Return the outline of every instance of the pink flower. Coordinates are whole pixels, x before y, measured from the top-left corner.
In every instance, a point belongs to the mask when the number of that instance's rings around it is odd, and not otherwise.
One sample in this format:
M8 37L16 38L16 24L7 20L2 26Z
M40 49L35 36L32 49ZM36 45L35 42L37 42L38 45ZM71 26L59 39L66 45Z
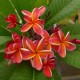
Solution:
M26 38L26 43L25 43L29 50L30 50L30 54L28 54L28 57L27 55L26 60L31 60L32 62L32 66L38 70L41 70L42 66L42 58L44 58L49 54L53 54L53 52L49 50L44 50L45 40L43 37L39 42L37 41L36 41L33 43L30 39Z
M21 47L24 47L22 45L22 41L19 35L15 33L12 34L13 41L10 41L7 45L5 51L5 59L6 59L13 62L14 63L21 63L23 59L24 61L25 59L25 58L29 52L29 50ZM23 44L24 46L24 43Z
M27 23L24 25L23 26L21 30L21 32L25 32L29 30L29 29L33 27L33 29L36 33L40 35L41 34L43 33L44 20L39 19L39 17L45 12L45 8L46 7L42 6L39 8L34 8L34 11L33 9L32 13L25 10L22 11L22 12L25 16L24 15L24 19Z
M73 51L76 47L76 45L72 44L74 43L71 43L69 39L70 39L70 35L69 31L65 37L63 33L60 29L59 31L55 33L50 37L52 37L49 41L53 46L52 47L54 50L58 52L61 57L65 57L66 55L66 49L70 51Z
M55 67L55 61L54 56L48 55L46 59L44 60L43 61L43 72L46 77L52 77L52 73L51 68L53 70Z
M11 23L6 27L10 29L11 28L16 27L16 24L17 20L15 15L14 14L10 14L6 19L5 17L5 21Z

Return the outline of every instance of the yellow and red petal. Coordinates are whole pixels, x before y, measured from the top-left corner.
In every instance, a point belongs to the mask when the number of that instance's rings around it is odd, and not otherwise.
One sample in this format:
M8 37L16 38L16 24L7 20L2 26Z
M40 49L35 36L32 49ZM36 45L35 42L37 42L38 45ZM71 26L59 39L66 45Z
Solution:
M58 38L50 38L49 41L50 44L53 45L60 45L61 42L60 41Z
M66 55L66 48L64 44L60 44L59 48L59 52L58 50L60 56L64 58Z
M36 54L35 54L29 50L24 48L20 48L20 51L22 55L23 60L28 60L33 58Z
M65 37L64 40L65 41L69 41L70 37L70 32L68 32Z
M28 49L35 53L36 49L36 47L34 43L28 38L27 37L25 45L26 44L28 48Z
M46 50L51 50L52 48L51 49L51 44L47 44L46 46Z
M38 24L34 24L33 26L33 30L39 35L43 34L43 30L42 26L41 26Z
M45 38L43 38L39 41L36 51L40 51L43 50L43 49L45 45L45 41L46 43Z
M13 33L12 32L12 37L13 41L17 43L21 43L21 38L19 34Z
M50 78L51 76L52 78L52 72L49 66L48 66L44 68L43 67L43 72L45 76Z
M39 12L38 8L34 8L31 15L32 19L32 21L36 21L37 20L39 16Z
M26 43L26 41L27 37L23 37L22 42L23 48L29 49L28 48L28 47Z
M20 11L26 16L32 17L31 16L31 12L24 10Z
M45 12L46 8L43 6L42 5L39 9L38 7L39 11L39 16L40 16Z
M22 56L20 51L18 51L14 53L13 58L13 63L21 63L22 61Z
M37 54L33 59L33 64L34 68L38 69L36 70L41 70L42 68L42 62L40 56Z
M58 32L59 37L61 41L64 39L64 34L60 29Z
M36 48L37 48L39 41L40 40L36 40L32 42L35 44Z
M21 31L21 32L25 32L29 30L32 26L32 24L28 23L26 23L26 24L22 26Z
M47 41L50 37L47 31L45 30L43 30L43 34L41 36L47 39Z
M24 15L24 20L29 23L32 23L32 21L31 17L25 16Z
M41 25L43 29L44 27L44 20L38 19L36 23L40 25L40 27Z
M72 51L76 49L76 45L70 42L67 41L64 43L67 50Z
M54 54L52 51L48 50L41 50L43 51L39 51L38 53L40 56L40 57L44 58L48 56L50 54Z

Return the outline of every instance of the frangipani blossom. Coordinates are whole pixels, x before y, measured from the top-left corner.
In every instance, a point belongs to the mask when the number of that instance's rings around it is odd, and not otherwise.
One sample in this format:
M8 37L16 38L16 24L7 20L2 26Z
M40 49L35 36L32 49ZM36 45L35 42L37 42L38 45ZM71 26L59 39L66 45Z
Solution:
M44 50L45 43L45 39L43 37L39 42L35 43L34 43L29 39L27 37L26 42L27 43L25 43L30 51L31 51L29 55L28 53L28 57L27 55L26 60L31 60L32 58L32 66L38 70L41 70L42 66L42 60L40 59L44 58L49 54L53 54L53 52L49 50Z
M34 11L33 9L32 13L25 10L22 11L22 12L25 16L24 15L24 19L27 23L26 24L22 26L21 32L25 32L29 30L29 29L33 27L33 29L36 33L40 35L41 34L43 33L44 20L39 19L39 17L45 12L45 8L46 7L42 6L39 8L34 8Z
M11 23L6 27L10 29L11 28L16 27L17 21L16 16L14 14L10 14L6 19L5 17L5 21Z
M52 73L51 68L53 70L55 67L55 61L54 56L49 55L46 57L47 58L43 60L43 72L46 77L52 77Z
M66 55L66 49L70 51L73 51L76 47L76 45L72 43L71 43L69 39L70 39L70 32L67 33L65 37L63 33L60 29L58 32L53 34L51 39L49 40L52 45L53 45L53 49L57 50L57 51L61 57L65 57Z
M5 59L12 61L14 63L20 63L23 59L24 61L26 56L29 52L29 50L24 48L22 48L22 41L19 35L15 33L12 34L13 42L10 41L7 45L5 51Z
M41 35L44 39L45 37L46 43L45 45L47 50L51 50L51 44L49 42L50 37L49 33L45 30L44 30L42 35Z
M47 50L51 50L52 49L51 44L49 41L50 37L51 39L53 34L49 35L49 33L45 30L44 30L42 35L41 35L44 39L45 37L46 43L46 48ZM54 33L58 32L59 28L55 28L53 31Z

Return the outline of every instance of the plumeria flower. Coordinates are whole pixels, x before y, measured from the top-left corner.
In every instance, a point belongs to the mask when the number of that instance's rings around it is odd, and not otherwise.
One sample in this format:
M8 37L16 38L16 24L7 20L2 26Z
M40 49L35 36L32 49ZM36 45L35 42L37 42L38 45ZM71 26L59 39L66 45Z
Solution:
M42 66L42 60L40 59L44 58L49 54L53 54L53 52L49 50L44 50L45 40L43 37L40 41L32 42L30 39L26 38L26 43L25 43L30 51L31 51L29 55L28 53L28 57L27 55L26 60L31 60L32 64L32 66L38 70L41 70Z
M57 51L61 57L65 57L66 55L66 49L70 51L73 51L76 47L76 45L70 42L70 32L67 33L65 37L63 33L60 29L58 32L53 34L51 39L49 40L52 45L53 45L53 49Z
M49 33L45 30L44 29L43 34L41 34L42 37L46 39L46 48L47 50L51 50L52 46L51 48L51 43L49 41L50 38L54 38L52 35L54 34L49 35ZM58 27L53 30L54 33L58 32L59 28Z
M15 33L12 34L13 41L12 42L10 41L7 45L5 51L5 59L9 60L11 62L12 61L14 63L21 63L22 60L26 60L25 59L27 55L28 52L29 54L29 50L24 48L22 48L22 43L21 39L19 35Z
M45 12L45 8L46 7L42 6L39 8L34 8L34 11L33 9L32 13L25 10L22 11L22 12L25 16L24 15L24 19L27 23L24 25L23 26L21 30L21 32L25 32L29 30L29 29L33 27L33 29L36 33L40 35L41 33L42 35L43 30L44 22L45 21L38 18Z
M14 14L10 14L6 19L5 17L5 21L11 23L6 27L10 29L11 28L16 27L17 21L16 16Z
M50 37L49 33L45 30L44 30L42 35L41 35L44 39L45 37L46 43L45 45L47 50L51 50L51 44L49 42Z
M55 67L55 61L54 56L51 55L53 54L49 55L43 60L43 72L46 77L52 77L52 72L51 69L52 71Z

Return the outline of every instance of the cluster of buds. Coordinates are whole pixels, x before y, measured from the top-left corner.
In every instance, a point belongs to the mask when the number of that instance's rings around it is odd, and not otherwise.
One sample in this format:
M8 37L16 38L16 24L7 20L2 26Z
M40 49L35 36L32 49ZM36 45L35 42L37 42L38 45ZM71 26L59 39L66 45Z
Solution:
M56 64L55 55L53 51L57 52L60 56L60 57L64 58L66 55L66 50L72 51L76 48L75 43L74 45L72 41L71 43L70 36L70 32L67 33L65 37L64 34L60 28L56 28L54 29L52 34L50 36L49 33L45 30L44 29L44 20L40 19L40 16L45 12L46 8L43 6L39 7L41 8L34 8L34 11L33 9L32 13L25 10L22 10L23 16L24 14L24 19L26 22L26 24L22 25L21 30L21 32L29 32L30 29L33 28L33 30L36 34L40 36L40 39L33 40L33 39L35 35L33 37L29 38L28 36L24 35L23 37L18 34L17 34L13 32L12 33L12 38L13 40L7 43L5 51L5 59L9 60L9 63L21 63L23 60L28 61L31 63L32 67L38 70L44 69L43 70L43 72L45 76L50 77L52 76L52 71L50 71L54 69ZM12 28L17 27L15 26L20 23L17 22L16 16L14 14L10 14L5 20L10 23L7 28L9 29Z

